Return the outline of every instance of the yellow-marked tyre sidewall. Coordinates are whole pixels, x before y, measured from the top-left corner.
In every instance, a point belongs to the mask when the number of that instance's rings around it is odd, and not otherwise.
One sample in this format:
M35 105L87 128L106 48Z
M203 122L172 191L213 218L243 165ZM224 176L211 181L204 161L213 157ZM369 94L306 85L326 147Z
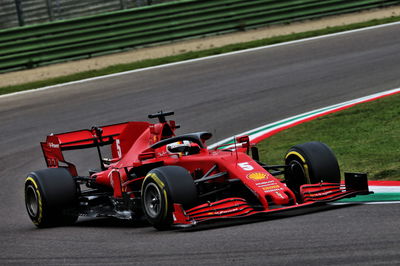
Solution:
M69 225L75 223L79 216L78 209L78 195L77 186L72 176L67 169L59 168L48 168L29 173L25 181L25 203L28 215L34 224L39 228ZM31 211L29 210L29 206L32 206ZM35 202L36 200L37 204L29 204Z
M156 172L150 172L145 178L142 185L142 208L145 215L148 221L155 227L160 230L167 229L172 223L172 215L173 207L165 184L162 180L163 178L162 176L158 176ZM151 183L156 185L160 192L161 197L161 201L160 205L161 209L160 213L156 217L152 217L146 213L146 209L144 205L145 204L144 199L145 195L144 194L146 187Z
M310 166L305 156L299 151L291 149L288 152L285 157L285 164L289 166L289 168L285 174L285 182L287 186L296 196L297 202L302 202L302 197L300 191L301 185L313 183L313 179L310 175Z
M285 159L286 163L291 160L295 159L300 162L302 163L303 168L306 180L305 184L310 184L311 182L310 172L308 164L306 160L303 155L296 151L289 151L285 157Z
M174 222L173 217L174 205L175 203L180 204L185 209L196 205L198 201L198 194L196 186L190 173L185 168L178 166L161 166L150 171L144 180L142 186L142 208L148 221L155 227L160 230L168 229ZM151 202L156 202L151 194L161 194L161 203L162 205L160 209L155 208ZM150 183L158 189L149 190L147 195L145 195L146 186ZM155 213L160 213L155 217ZM154 217L149 217L149 214Z
M28 176L25 181L25 199L27 196L27 189L31 187L32 188L33 188L35 193L36 193L38 208L37 213L36 215L32 215L30 211L28 210L28 206L26 206L28 213L28 214L32 221L35 225L40 227L42 225L43 217L43 208L44 208L42 192L40 191L38 183L35 177L33 176Z
M338 162L335 155L331 149L325 144L317 141L300 144L293 146L288 152L286 156L286 164L292 160L296 160L302 164L307 181L306 183L317 183L321 182L334 183L340 183L340 170Z
M160 190L161 194L163 197L163 206L162 218L165 219L167 218L169 206L168 194L164 182L160 180L156 173L149 173L146 177L146 179L149 178L155 182Z

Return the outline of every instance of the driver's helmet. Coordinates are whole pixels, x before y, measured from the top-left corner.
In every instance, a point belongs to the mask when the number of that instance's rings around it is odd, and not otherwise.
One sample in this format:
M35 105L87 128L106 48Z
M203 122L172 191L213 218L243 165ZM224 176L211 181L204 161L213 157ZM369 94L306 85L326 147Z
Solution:
M173 154L181 154L187 152L191 145L190 141L184 140L185 141L180 141L169 144L166 147L167 152Z

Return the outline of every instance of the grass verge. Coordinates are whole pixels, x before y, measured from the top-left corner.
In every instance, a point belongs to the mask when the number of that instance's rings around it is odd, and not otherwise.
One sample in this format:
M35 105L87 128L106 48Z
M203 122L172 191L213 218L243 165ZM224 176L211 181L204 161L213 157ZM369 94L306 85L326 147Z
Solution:
M331 147L338 159L341 169L350 172L367 172L369 176L369 180L400 180L400 125L399 121L400 113L400 93L392 96L386 97L372 102L360 104L343 111L318 118L312 121L302 124L281 132L259 143L260 154L261 160L270 164L282 164L284 155L289 148L294 145L310 141L320 141L326 143Z
M70 75L23 84L4 87L0 87L0 95L9 93L38 88L94 77L148 67L164 64L182 61L231 52L246 49L268 45L319 36L356 29L383 24L400 21L400 16L388 18L373 20L366 22L334 27L330 27L323 29L275 37L243 43L227 45L227 46L200 51L190 52L178 55L155 59L150 59L132 63L115 65L102 69L82 72Z

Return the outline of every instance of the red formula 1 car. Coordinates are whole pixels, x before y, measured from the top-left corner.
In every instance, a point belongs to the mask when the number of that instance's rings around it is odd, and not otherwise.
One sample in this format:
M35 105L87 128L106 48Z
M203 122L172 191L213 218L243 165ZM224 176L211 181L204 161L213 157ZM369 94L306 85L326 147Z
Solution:
M369 193L366 174L346 174L346 185L340 185L340 173L337 161L333 153L325 144L318 142L310 142L292 147L285 156L285 165L271 166L259 162L257 148L251 145L247 136L235 138L233 148L222 148L208 149L205 142L212 137L210 133L200 132L175 136L174 132L178 127L174 121L166 121L166 117L174 112L160 113L149 115L149 118L158 118L159 123L139 122L130 122L65 133L48 135L46 141L41 144L48 168L32 172L27 176L25 184L25 199L28 215L36 226L43 227L71 224L75 222L79 216L104 217L115 217L125 219L145 219L157 229L165 229L173 226L186 227L211 220L265 215L301 207L319 204L359 194ZM76 166L65 160L63 151L89 148L97 149L100 160L100 169L90 170L87 176L78 175ZM111 158L104 159L102 155L107 147ZM276 176L284 176L280 180Z

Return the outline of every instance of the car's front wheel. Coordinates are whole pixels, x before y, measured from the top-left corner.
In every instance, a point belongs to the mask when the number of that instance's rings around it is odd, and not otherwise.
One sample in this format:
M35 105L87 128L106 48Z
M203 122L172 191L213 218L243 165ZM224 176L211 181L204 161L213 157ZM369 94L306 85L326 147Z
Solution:
M333 152L326 144L319 142L307 142L307 143L296 145L289 149L285 157L285 163L287 166L285 173L285 180L288 187L299 197L300 186L304 184L312 184L321 182L334 183L340 183L340 169L336 158Z
M147 220L156 228L159 230L164 230L169 228L173 223L173 204L176 203L182 204L186 208L195 205L197 198L197 190L192 177L186 169L176 166L164 166L152 170L148 173L142 184L142 208Z

